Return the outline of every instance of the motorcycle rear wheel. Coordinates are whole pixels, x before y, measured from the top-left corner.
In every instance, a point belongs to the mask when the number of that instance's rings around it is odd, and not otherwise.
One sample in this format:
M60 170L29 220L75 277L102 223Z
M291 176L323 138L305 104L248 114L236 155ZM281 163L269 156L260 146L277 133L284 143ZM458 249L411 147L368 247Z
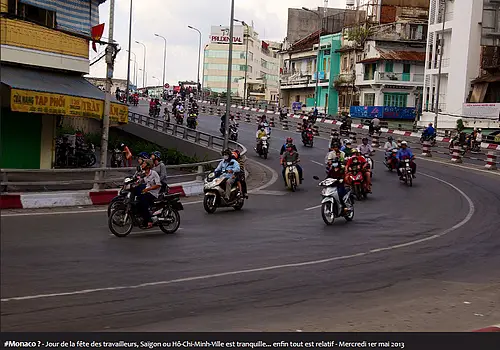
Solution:
M326 225L331 226L334 222L335 220L335 216L334 211L335 207L336 206L329 202L327 203L322 203L321 208L321 210L322 218Z
M243 208L244 204L244 199L242 198L238 201L239 202L232 207L237 211L241 210Z
M131 213L127 213L127 210L124 208L120 208L114 211L113 211L108 219L108 226L111 232L116 236L121 238L128 236L131 232L133 228L133 219ZM126 228L124 232L120 233L116 228L120 226ZM127 221L123 222L124 215L127 215ZM118 224L121 222L123 225Z

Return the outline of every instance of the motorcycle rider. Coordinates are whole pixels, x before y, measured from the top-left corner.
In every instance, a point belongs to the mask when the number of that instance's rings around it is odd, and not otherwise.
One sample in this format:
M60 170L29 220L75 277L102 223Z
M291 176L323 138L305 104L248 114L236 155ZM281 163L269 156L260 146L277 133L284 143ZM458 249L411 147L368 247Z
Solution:
M416 165L414 162L415 157L413 154L406 141L402 141L401 143L401 147L398 152L396 156L397 159L399 163L405 159L410 159L410 166L412 170L412 175L414 179L415 177L416 169ZM400 164L398 164L397 171L399 176L401 181L403 178L399 168L400 168Z
M261 153L262 143L261 139L265 136L267 137L268 135L264 127L265 126L261 126L259 130L257 131L256 135L257 143L256 150L259 154Z
M154 151L151 155L151 159L153 162L153 170L157 172L160 177L161 187L160 193L166 192L167 190L167 172L166 167L162 160L161 161L162 154L158 151Z
M380 128L380 118L379 120L376 116L370 121L369 130L369 134L372 135L376 132L379 132Z
M341 142L340 139L339 133L336 131L335 130L331 136L330 143L330 147L328 148L333 148L333 145L336 144L340 145Z
M286 152L283 155L280 160L283 167L282 174L283 178L285 182L285 186L287 186L285 175L286 167L286 163L290 162L294 163L296 165L299 176L299 180L301 184L303 180L303 173L302 169L298 163L300 162L299 154L293 149L292 144L288 144L286 148Z
M345 154L345 156L346 158L350 158L352 155L353 150L351 146L352 144L351 140L347 139L344 140L344 145L341 149Z
M248 199L247 188L245 174L245 168L246 156L242 156L239 150L234 150L232 153L233 158L237 161L240 166L240 172L238 173L238 177L237 184L240 190L240 191L245 198Z
M368 168L368 163L366 159L360 153L358 149L354 148L352 151L352 156L347 162L346 167L347 171L347 175L356 175L351 173L351 168L352 170L353 165L357 163L360 167L360 171L362 172L366 186L367 193L371 193L371 181L370 172ZM350 184L349 176L346 176L346 183Z
M389 136L386 143L385 142L384 147L386 158L390 155L392 149L397 148L398 148L398 145L394 140L392 136Z
M222 152L224 159L220 162L215 171L216 176L223 176L227 179L226 182L226 186L225 199L229 200L230 195L232 186L237 179L235 175L241 171L239 163L233 159L232 153L228 148Z
M142 214L144 221L145 228L151 228L153 224L150 211L149 210L155 199L159 196L161 185L160 177L156 171L152 170L153 165L151 160L146 160L144 168L145 174L144 180L145 184L145 188L143 189L139 198L139 208Z
M339 180L344 180L346 176L345 169L342 165L342 163L339 158L332 158L331 161L331 166L327 170L327 174L326 178L329 178ZM344 196L347 194L344 183L337 182L336 184L339 196L341 203L346 210L347 206L344 200Z
M366 155L372 156L374 153L374 151L372 147L368 142L369 141L367 137L364 137L362 140L362 144L359 148L360 152L363 156Z
M423 131L422 136L423 140L429 140L435 137L436 133L436 131L433 126L433 123L429 123L427 128Z
M297 153L298 151L296 147L293 143L293 139L291 137L287 137L286 141L282 146L280 152L280 156L282 156L286 151L287 145L292 145L292 147Z
M340 144L338 143L334 143L327 154L325 158L325 163L329 166L332 160L337 158L343 164L345 164L345 154L344 152L340 150Z

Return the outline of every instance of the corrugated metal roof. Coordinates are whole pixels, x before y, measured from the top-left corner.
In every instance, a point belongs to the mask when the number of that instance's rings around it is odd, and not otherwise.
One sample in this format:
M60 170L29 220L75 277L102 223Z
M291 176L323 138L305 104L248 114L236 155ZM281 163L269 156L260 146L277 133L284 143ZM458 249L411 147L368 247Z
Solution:
M382 60L405 61L410 61L425 62L426 54L425 52L411 51L402 51L388 50L376 49L379 53L380 57L376 58L369 58L361 61L361 63L367 63L374 62Z

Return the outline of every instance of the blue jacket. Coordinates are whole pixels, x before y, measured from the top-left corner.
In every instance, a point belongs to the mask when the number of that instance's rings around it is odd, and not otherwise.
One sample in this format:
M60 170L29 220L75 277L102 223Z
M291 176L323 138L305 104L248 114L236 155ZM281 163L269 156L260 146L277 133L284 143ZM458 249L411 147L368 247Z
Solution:
M233 159L232 158L229 162L225 161L226 160L221 161L215 170L215 174L224 173L223 176L227 178L231 178L233 175L241 170L238 162ZM233 170L233 174L228 173L229 170Z
M435 129L431 126L430 126L426 128L423 133L425 135L427 135L431 136L435 134L436 133Z
M411 149L408 148L404 149L400 148L396 156L397 159L400 160L404 160L402 159L407 158L411 159L414 156L411 150Z

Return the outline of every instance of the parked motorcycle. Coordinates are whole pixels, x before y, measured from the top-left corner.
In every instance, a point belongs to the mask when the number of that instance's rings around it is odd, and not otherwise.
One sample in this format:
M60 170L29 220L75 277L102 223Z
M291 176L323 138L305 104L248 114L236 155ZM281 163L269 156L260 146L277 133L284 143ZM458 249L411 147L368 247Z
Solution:
M304 146L307 147L309 147L308 146L312 148L314 143L314 134L312 130L313 129L308 128L303 135L302 140Z
M285 172L285 181L287 185L288 188L293 192L295 192L300 182L300 178L296 164L296 163L292 162L288 162L286 163Z
M353 193L356 197L357 200L361 200L363 198L367 198L368 193L365 186L363 172L362 174L361 169L359 165L353 165L351 169L350 170L350 175L351 186Z
M233 125L230 125L229 128L229 139L235 142L237 142L238 138L238 130L239 124L237 123Z
M113 234L118 237L124 237L130 234L130 233L135 226L146 230L144 221L140 213L138 200L134 193L132 184L134 180L129 178L124 182L131 185L127 194L123 201L117 201L110 213L108 220L108 227ZM163 193L155 200L150 210L153 222L153 226L158 226L165 234L172 234L176 232L180 225L180 218L179 211L184 209L180 199L180 194L169 194Z
M123 162L123 153L120 149L116 148L112 151L111 160L111 167L113 168L117 168L122 166Z
M343 198L344 206L338 192L338 185L343 183L343 179L337 179L327 178L319 183L319 186L323 187L322 192L321 212L323 220L326 225L333 225L335 218L344 217L346 221L352 221L354 217L354 201L352 193L349 189ZM314 180L319 180L320 177L314 176Z
M262 136L260 140L260 148L259 146L256 150L258 154L260 157L264 157L264 159L267 159L269 150L268 136Z
M397 168L397 164L398 162L396 156L398 152L398 150L399 149L395 148L391 150L390 153L386 158L384 162L384 164L388 169L391 172Z
M405 159L400 162L399 167L400 172L402 175L403 180L402 180L407 186L412 187L412 183L413 179L412 170L410 166L410 159Z
M244 204L245 199L243 195L240 191L236 183L233 186L228 201L225 198L226 183L227 179L221 175L217 176L213 171L206 178L204 184L204 198L203 202L204 208L207 213L212 214L219 208L228 207L232 207L236 210L241 210Z

